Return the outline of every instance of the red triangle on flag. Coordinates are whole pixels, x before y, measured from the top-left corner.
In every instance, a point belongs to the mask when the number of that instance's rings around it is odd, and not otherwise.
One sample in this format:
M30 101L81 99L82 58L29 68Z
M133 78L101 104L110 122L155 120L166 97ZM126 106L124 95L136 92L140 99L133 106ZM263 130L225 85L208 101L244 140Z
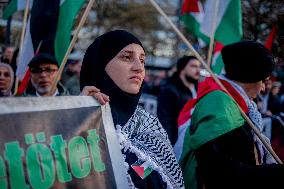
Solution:
M200 12L198 4L198 0L184 0L182 7L182 11L181 13L183 14L193 12L197 13Z
M144 178L144 167L140 166L131 166L135 171L141 178Z
M222 52L221 51L224 46L223 44L217 41L216 40L214 51L214 53L218 52Z
M276 35L276 28L274 25L265 43L265 47L270 50L272 49L272 45L275 37Z
M30 79L30 73L29 69L28 69L24 77L24 78L21 83L18 89L17 94L18 95L22 95L28 86Z

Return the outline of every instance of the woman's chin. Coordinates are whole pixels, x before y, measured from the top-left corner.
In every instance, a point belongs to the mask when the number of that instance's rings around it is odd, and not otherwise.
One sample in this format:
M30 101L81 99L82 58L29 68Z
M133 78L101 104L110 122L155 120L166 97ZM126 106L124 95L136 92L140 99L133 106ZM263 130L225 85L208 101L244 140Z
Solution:
M139 93L140 87L138 88L129 88L123 91L130 94L134 94L134 95Z

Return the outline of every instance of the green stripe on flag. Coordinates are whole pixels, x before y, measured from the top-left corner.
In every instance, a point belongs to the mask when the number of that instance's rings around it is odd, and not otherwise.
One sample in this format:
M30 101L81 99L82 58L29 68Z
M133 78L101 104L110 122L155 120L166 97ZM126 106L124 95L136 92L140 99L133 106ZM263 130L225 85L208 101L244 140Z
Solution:
M241 40L243 35L242 26L242 21L241 4L240 0L231 0L221 21L217 28L215 35L215 39L225 45L232 43L237 42Z
M3 18L6 19L7 19L14 14L17 10L17 8L18 0L12 0L7 6L3 12Z
M146 178L153 170L152 168L148 167L144 170L144 177L142 178Z
M222 58L221 53L220 53L213 64L211 66L212 71L217 74L220 74L222 72L224 65Z
M181 18L183 22L186 26L186 27L188 30L189 31L195 35L199 35L200 31L199 33L200 23L198 23L194 17L190 14L184 14Z
M57 60L61 63L68 48L71 40L71 33L73 25L74 20L79 11L85 0L66 0L61 4L60 9L59 16L58 20L57 31L55 39L55 52Z
M201 32L200 31L200 23L190 14L184 14L181 18L183 22L188 30L190 32L194 35L202 39L204 42L209 43L210 39L209 37L205 35Z

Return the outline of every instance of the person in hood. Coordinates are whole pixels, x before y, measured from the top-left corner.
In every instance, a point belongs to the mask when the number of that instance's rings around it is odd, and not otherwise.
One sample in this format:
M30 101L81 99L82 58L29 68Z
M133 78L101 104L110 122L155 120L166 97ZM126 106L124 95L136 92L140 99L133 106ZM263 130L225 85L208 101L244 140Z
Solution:
M182 174L175 157L169 140L167 135L157 118L151 115L142 108L137 105L141 94L141 88L145 74L145 51L141 43L135 36L128 32L123 30L114 30L106 33L97 38L88 48L83 59L80 77L80 85L83 95L94 95L103 104L109 101L111 109L113 120L124 158L128 181L130 188L183 188L183 181ZM139 176L132 165L143 165L147 165L152 170L150 174L144 178Z

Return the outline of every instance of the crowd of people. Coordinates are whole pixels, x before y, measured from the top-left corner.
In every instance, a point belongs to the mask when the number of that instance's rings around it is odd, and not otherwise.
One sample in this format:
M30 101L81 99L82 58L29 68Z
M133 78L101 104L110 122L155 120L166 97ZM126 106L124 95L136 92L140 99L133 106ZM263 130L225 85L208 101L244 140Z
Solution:
M130 188L188 188L193 189L242 188L282 188L281 178L284 174L284 166L277 163L252 130L241 114L240 109L245 112L262 134L263 138L270 144L283 162L284 160L284 97L281 93L283 85L276 77L272 77L274 62L272 55L262 44L252 41L243 41L225 46L221 53L224 64L225 73L217 76L228 91L224 91L210 76L201 81L201 64L195 56L184 56L178 59L175 72L169 77L164 80L157 93L157 109L156 116L146 111L139 103L141 96L145 89L144 79L146 74L145 67L146 56L144 47L137 37L125 30L115 30L99 36L88 48L82 60L69 60L55 91L51 91L51 87L59 69L59 64L53 53L39 51L28 64L30 75L30 82L22 96L35 96L39 97L52 96L81 95L95 96L101 104L109 103L117 135L125 163L126 175ZM13 60L17 53L14 47L7 47L3 52L0 65L0 96L5 97L20 96L14 93L14 86L16 65ZM145 162L152 172L145 178L141 178L130 165L136 164L145 165Z

